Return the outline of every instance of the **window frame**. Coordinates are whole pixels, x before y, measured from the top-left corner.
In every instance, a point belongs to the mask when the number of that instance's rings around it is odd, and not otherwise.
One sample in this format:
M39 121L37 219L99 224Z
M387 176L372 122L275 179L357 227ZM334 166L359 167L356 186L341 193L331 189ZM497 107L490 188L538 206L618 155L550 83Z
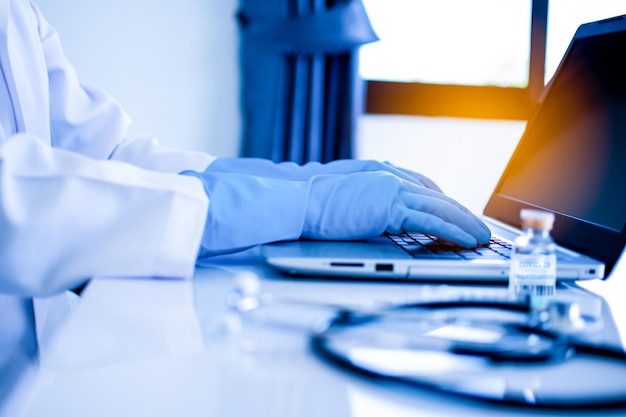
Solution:
M507 87L425 83L372 80L366 80L365 114L393 114L493 119L528 120L535 109L544 86L547 34L548 0L531 0L530 55L527 87Z

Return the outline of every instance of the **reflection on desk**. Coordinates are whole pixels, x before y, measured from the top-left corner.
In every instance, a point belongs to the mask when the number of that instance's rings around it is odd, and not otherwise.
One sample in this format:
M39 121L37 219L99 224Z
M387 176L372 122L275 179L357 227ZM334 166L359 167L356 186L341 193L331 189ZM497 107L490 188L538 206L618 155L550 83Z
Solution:
M369 307L460 296L471 297L504 289L500 287L473 287L395 283L352 282L285 277L242 256L233 258L216 259L214 265L198 269L194 281L95 279L85 292L80 305L56 339L31 387L32 400L26 406L24 416L247 416L346 416L359 417L389 415L398 416L477 416L528 415L529 409L499 406L428 391L381 383L333 367L310 353L307 332L244 321L240 331L223 331L227 314L226 295L233 287L235 276L242 271L253 271L261 276L263 291L307 300ZM621 344L618 326L626 321L624 316L614 318L604 298L576 287L560 289L559 296L585 300L581 305L587 313L601 316L604 326L589 337L600 343ZM305 309L292 309L288 322L304 329L327 316L329 312L313 314ZM626 410L596 410L591 415L623 415ZM562 415L559 410L532 410L533 415Z

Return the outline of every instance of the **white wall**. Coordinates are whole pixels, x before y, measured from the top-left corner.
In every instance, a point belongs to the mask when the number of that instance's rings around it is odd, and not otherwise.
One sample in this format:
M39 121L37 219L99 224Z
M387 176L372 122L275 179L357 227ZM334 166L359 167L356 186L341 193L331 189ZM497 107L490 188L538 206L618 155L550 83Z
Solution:
M83 82L96 85L108 92L121 102L134 120L132 133L154 135L164 144L185 149L197 149L223 156L235 156L239 153L240 137L238 46L238 32L234 18L238 0L35 0L47 18L59 32L67 56L75 66Z

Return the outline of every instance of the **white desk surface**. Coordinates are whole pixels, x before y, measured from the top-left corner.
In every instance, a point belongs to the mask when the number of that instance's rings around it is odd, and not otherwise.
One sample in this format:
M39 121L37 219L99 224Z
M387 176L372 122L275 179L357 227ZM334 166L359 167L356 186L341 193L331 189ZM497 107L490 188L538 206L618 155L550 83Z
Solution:
M305 331L278 329L272 326L246 323L239 331L224 332L227 292L233 288L234 276L241 271L252 270L263 276L262 289L269 293L319 301L372 306L380 302L406 302L481 290L477 287L466 289L442 285L363 283L289 278L260 266L251 255L243 254L217 260L213 266L198 269L194 281L122 279L95 279L87 288L78 307L58 333L51 349L43 353L41 370L29 379L22 392L24 416L68 417L209 416L301 417L440 416L563 415L565 412L499 406L413 388L385 385L333 367L311 353ZM626 332L626 267L619 266L610 280L580 284L601 297L589 296L591 308L604 315L606 327L594 337L596 341L619 343ZM306 326L325 315L319 311L306 315L297 307L287 315L295 326ZM584 412L580 415L626 415L626 409ZM570 410L566 415L579 415Z

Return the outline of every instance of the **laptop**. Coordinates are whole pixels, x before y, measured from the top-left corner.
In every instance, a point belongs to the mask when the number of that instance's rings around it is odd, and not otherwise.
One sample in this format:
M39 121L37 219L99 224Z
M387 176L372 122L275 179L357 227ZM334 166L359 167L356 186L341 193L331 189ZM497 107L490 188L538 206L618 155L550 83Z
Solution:
M558 246L557 263L557 276L559 280L601 279L609 276L624 248L626 235L626 15L586 24L579 27L551 81L545 90L543 98L514 151L483 212L482 218L492 231L495 240L490 246L464 251L457 248L428 250L439 241L423 234L410 235L382 236L360 241L296 241L275 243L261 246L261 255L269 265L292 274L332 276L381 279L507 281L509 271L509 252L513 239L521 233L519 215L522 208L532 208L553 212L556 218L552 235Z

